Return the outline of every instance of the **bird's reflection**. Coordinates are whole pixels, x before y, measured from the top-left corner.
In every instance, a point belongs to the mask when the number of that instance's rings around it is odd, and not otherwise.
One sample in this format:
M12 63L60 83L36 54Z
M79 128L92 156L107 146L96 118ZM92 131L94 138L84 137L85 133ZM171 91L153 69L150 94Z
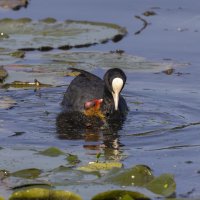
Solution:
M83 148L90 150L99 150L103 148L103 150L108 152L108 154L119 154L117 153L122 145L120 142L119 137L118 131L122 129L123 124L124 120L117 121L117 124L115 118L109 119L105 122L103 122L97 118L92 117L90 118L86 118L83 114L78 112L76 113L71 113L61 112L57 117L56 121L57 135L58 138L64 140L84 140Z

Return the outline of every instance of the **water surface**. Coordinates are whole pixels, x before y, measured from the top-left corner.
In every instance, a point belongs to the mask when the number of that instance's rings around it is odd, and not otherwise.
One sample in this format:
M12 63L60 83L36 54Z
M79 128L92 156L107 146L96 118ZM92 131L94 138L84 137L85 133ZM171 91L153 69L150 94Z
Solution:
M199 14L197 1L176 0L172 2L166 1L116 1L61 1L57 2L49 0L42 3L37 0L30 2L28 8L17 11L0 10L0 17L30 17L34 19L39 19L47 17L52 17L62 20L68 19L98 21L115 23L127 28L128 34L124 39L117 43L111 42L81 49L81 51L100 51L107 52L121 49L130 55L141 56L160 63L169 62L175 70L170 76L160 71L144 72L134 71L123 66L127 75L127 83L123 92L130 109L127 119L118 131L108 132L100 130L96 132L87 131L78 137L67 138L60 137L56 123L56 119L61 111L60 102L65 91L72 78L68 77L57 76L47 81L54 82L54 87L37 90L31 89L0 89L0 98L8 97L16 102L10 109L0 108L0 144L3 148L0 152L1 161L0 169L6 169L10 171L16 171L21 169L34 167L44 169L44 174L40 179L49 180L58 184L57 189L68 189L76 192L86 199L97 193L117 186L100 183L93 183L95 176L84 176L80 174L73 174L67 173L65 178L62 173L47 173L48 171L65 164L64 157L55 158L52 162L35 155L38 150L42 150L51 146L55 146L66 152L78 155L83 163L96 160L96 153L102 152L105 160L113 159L120 160L128 168L137 164L145 164L152 168L155 174L173 173L177 184L176 197L199 198L200 143L199 139L200 117L199 98L200 100L199 79L200 74L198 54L199 50L199 35L200 27L198 22ZM19 62L29 64L40 64L46 62L34 55L46 53L40 52L27 52L25 59ZM8 189L19 181L11 179L9 183L2 182L0 188L1 194L7 196L12 192ZM144 18L151 24L138 35L133 34L142 27L142 22L134 17L136 14ZM102 77L105 71L100 65L90 71ZM147 10L153 10L158 14L150 17L141 16ZM54 53L63 53L63 51L53 50ZM7 81L14 79L14 73ZM74 132L74 137L78 133Z

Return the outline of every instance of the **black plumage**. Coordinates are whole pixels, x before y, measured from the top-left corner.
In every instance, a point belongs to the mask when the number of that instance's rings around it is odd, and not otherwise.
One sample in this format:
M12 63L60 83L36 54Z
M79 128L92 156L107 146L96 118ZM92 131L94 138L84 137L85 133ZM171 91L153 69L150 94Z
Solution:
M117 116L122 118L126 116L128 109L125 99L119 94L117 110L116 108L113 95L114 91L112 83L114 79L120 82L119 84L122 84L119 92L120 93L124 86L126 82L126 75L121 69L117 68L113 68L108 70L105 74L103 80L97 76L89 72L79 69L73 68L69 68L73 71L81 73L72 80L65 93L63 98L62 105L65 112L84 112L84 107L85 103L93 99L104 99L100 108L101 112L107 117Z

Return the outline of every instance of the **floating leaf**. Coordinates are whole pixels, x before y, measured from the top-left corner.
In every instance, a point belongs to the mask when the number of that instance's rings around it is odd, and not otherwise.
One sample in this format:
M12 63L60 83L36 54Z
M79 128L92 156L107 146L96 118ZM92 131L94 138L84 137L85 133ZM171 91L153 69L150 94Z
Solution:
M126 200L149 200L151 199L146 196L138 192L123 190L111 190L113 191L108 191L101 193L98 194L93 197L92 200L123 200L121 199Z
M39 176L42 172L40 169L32 168L28 169L25 169L21 170L11 173L11 176L19 177L24 178L30 179L34 179L38 177L39 177Z
M47 17L49 18L47 18L40 20L41 22L50 23L55 23L57 20L53 18Z
M123 196L120 200L135 200L128 194L127 194Z
M56 200L82 200L82 198L78 195L74 193L67 191L56 190L52 190L41 188L30 188L32 189L21 190L14 192L9 199L10 200L45 200L49 199Z
M142 14L145 16L153 16L157 14L153 11L146 11Z
M115 184L119 184L123 186L132 186L130 185L139 186L143 186L154 179L154 177L150 168L144 165L137 165L132 168L124 170L123 172L119 172L119 174L115 174L114 176L108 178L106 181L111 182Z
M0 66L0 82L4 80L8 75L7 71L5 70L3 66Z
M32 199L34 200L39 199L43 200L41 199L48 199L49 197L50 190L41 188L30 188L32 189L21 190L14 192L9 199L10 200L27 200L25 199L29 200Z
M173 175L169 174L163 174L158 177L157 177L147 184L146 185L145 187L154 193L165 196L167 197L171 195L175 192L176 188L176 183L175 183Z
M54 172L65 172L71 170L71 165L70 167L68 166L62 166L62 165L52 170Z
M143 58L125 54L108 53L94 52L65 52L67 53L53 54L37 54L37 58L42 63L38 64L14 64L6 65L6 69L9 74L8 80L7 78L5 87L11 86L21 88L25 87L31 89L38 89L34 82L30 82L30 80L39 79L41 84L39 85L42 87L49 87L52 85L61 85L66 84L66 79L63 78L67 72L67 68L71 67L80 68L80 67L86 70L91 70L92 67L100 66L105 69L115 67L121 68L123 66L124 69L131 69L131 71L136 71L145 72L152 71L156 72L161 71L167 68L171 67L171 64L161 63L157 63L148 61ZM4 58L2 62L13 62L12 57ZM19 80L19 83L14 81ZM0 55L0 61L1 59L1 53ZM26 85L22 82L27 83Z
M58 200L82 200L82 198L78 195L74 193L68 191L56 190L55 191L51 191L50 196L51 198L49 199Z
M17 58L24 58L25 54L25 52L23 51L18 50L20 51L15 51L10 53L9 55L10 55Z
M49 87L53 86L49 84L44 84L35 79L34 82L27 82L19 81L15 81L11 83L7 83L2 86L2 88L11 88L9 87L18 88L38 88L45 87Z
M8 38L4 38L1 42L1 47L13 49L13 47L17 49L28 50L32 50L37 49L46 51L55 48L65 49L86 47L92 45L106 42L112 40L116 42L121 39L126 35L127 31L123 28L115 24L107 23L96 22L80 21L75 21L69 20L62 22L56 20L51 18L46 19L38 21L33 21L28 18L18 19L9 19L1 19L0 22L1 32L10 36Z
M14 134L9 136L10 137L15 137L20 136L26 133L27 132L20 131L16 131Z
M56 157L62 155L66 154L65 153L61 151L61 150L56 147L49 147L48 149L41 151L39 151L39 154L51 157Z
M101 170L110 170L114 168L120 168L122 167L122 163L118 162L104 162L106 163L97 162L99 163L95 162L90 162L88 165L84 166L78 168L78 170L80 170L88 172L96 171Z
M142 57L135 56L126 54L124 53L122 54L107 52L65 52L64 53L54 54L47 54L43 55L44 59L48 59L54 64L58 64L60 61L63 65L65 62L67 66L69 62L70 63L73 63L73 67L78 68L91 69L91 67L101 66L101 68L112 68L114 67L126 69L130 69L136 71L145 71L147 72L152 71L156 72L164 70L171 68L171 64L169 63L161 63L157 62L149 61Z
M66 161L70 162L68 163L74 165L80 162L80 160L79 160L77 155L69 154L68 154L66 159L68 160Z
M12 50L5 48L0 48L0 61L1 65L9 64L10 63L14 63L20 60L25 57L25 53L24 51L16 50ZM2 42L0 38L0 43Z
M35 182L27 183L16 185L10 189L15 190L19 190L19 189L21 190L27 188L25 189L36 188L41 188L50 189L54 186L50 183L48 182L44 182L43 181L39 182Z
M5 67L9 75L5 82L4 87L18 88L35 89L41 88L44 87L52 87L52 85L62 85L66 83L66 80L60 78L63 77L65 72L68 65L64 64L50 64L45 63L43 64L32 64L34 65L26 64L14 64L6 65ZM12 58L11 61L13 61ZM10 59L9 57L8 60Z

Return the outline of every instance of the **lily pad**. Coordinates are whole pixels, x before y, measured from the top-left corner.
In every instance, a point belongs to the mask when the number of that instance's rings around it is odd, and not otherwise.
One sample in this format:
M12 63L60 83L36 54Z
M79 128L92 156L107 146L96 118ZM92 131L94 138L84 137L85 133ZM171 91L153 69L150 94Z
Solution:
M18 184L13 187L10 188L13 190L18 190L34 188L40 188L51 189L53 188L53 184L49 183L51 182L42 181L38 181L34 182L30 181L32 182L27 182Z
M0 66L0 82L2 82L8 75L7 71L5 70L3 66Z
M25 169L14 172L9 175L22 178L32 179L36 179L35 178L39 177L39 176L42 172L40 169L32 168L28 169Z
M78 170L80 170L88 172L103 170L110 170L114 168L120 168L122 167L122 163L118 162L104 162L106 163L98 162L99 163L95 162L90 162L88 165L79 167Z
M25 54L25 52L23 51L18 50L18 51L11 52L9 55L10 55L17 58L24 58Z
M49 147L48 149L38 152L39 154L51 157L56 157L62 155L66 154L65 153L61 151L61 150L56 147Z
M56 190L52 190L41 188L30 188L32 189L21 190L14 192L9 199L10 200L45 200L49 199L58 200L82 200L82 198L78 195L72 192L66 191Z
M70 163L68 164L74 165L80 162L80 160L79 160L77 155L69 154L68 153L66 160Z
M19 88L34 89L46 87L51 87L57 85L61 85L66 84L66 80L64 80L64 73L66 70L67 66L62 64L32 64L34 65L26 64L12 64L8 65L3 66L7 71L9 75L7 79L5 80L5 84L0 87L11 88Z
M157 177L154 177L154 176L151 169L147 166L143 165L137 165L132 168L128 169L126 169L122 172L120 171L117 173L111 175L111 177L107 176L109 177L104 181L114 184L116 184L122 186L138 186L143 187L147 189L156 194L157 194L168 197L174 193L176 189L176 183L175 183L173 175L169 174L163 174Z
M90 70L95 67L99 66L106 69L114 67L122 68L133 71L138 72L159 72L171 68L172 64L168 63L159 63L148 61L144 58L130 55L126 54L111 53L109 52L105 53L101 52L64 52L66 53L54 54L36 54L33 61L30 62L35 62L35 59L38 60L39 64L8 64L3 67L8 71L9 77L5 80L6 86L17 88L21 88L25 87L31 89L36 86L35 85L32 80L37 79L43 84L40 84L41 87L58 86L66 84L66 79L63 77L66 75L78 75L76 74L72 74L67 72L67 68L73 67L77 68L81 68L86 70ZM7 62L11 58L5 59L5 57L3 62Z
M132 186L130 185L137 186L144 186L148 183L154 179L154 176L150 168L144 165L137 165L132 168L124 170L123 172L119 172L119 174L115 174L114 176L108 177L106 181L109 182L116 184L118 184L122 186Z
M2 48L0 48L0 59L1 65L9 64L10 63L14 63L21 60L25 57L25 52L20 50L13 50ZM2 41L1 40L0 38L0 45Z
M73 63L73 67L78 68L80 67L86 69L91 69L91 67L101 66L101 68L112 68L114 67L126 69L130 69L136 71L143 72L147 72L152 71L156 72L164 70L171 68L172 64L168 63L160 63L146 60L145 58L126 54L125 53L121 54L109 52L63 52L65 53L53 54L48 54L44 55L44 59L46 59L50 60L52 64L56 64L60 63L68 65L69 63Z
M32 50L36 49L41 50L50 50L54 48L66 49L86 47L92 45L100 43L104 43L110 40L112 40L116 42L124 37L127 33L126 29L119 26L115 24L107 23L96 22L82 21L77 21L67 20L63 22L51 19L51 20L44 19L39 21L33 21L28 18L16 19L10 19L6 18L0 20L1 33L10 36L1 40L1 47L13 49L14 46L17 49L21 49Z
M92 200L149 200L151 199L146 196L138 192L123 190L110 190L112 191L108 191L101 193L98 194L93 197Z
M44 84L40 82L36 79L35 78L34 82L29 82L25 81L27 82L19 81L15 81L11 83L7 83L3 85L2 84L2 88L11 88L9 87L16 88L35 88L48 87L52 87L52 85L48 84Z
M7 9L19 10L21 7L27 7L28 3L28 0L1 0L0 3L0 7Z
M173 194L175 192L176 188L176 183L175 183L173 175L169 174L163 174L158 177L157 177L147 184L146 185L145 187L154 193L164 196L168 197L169 196Z

